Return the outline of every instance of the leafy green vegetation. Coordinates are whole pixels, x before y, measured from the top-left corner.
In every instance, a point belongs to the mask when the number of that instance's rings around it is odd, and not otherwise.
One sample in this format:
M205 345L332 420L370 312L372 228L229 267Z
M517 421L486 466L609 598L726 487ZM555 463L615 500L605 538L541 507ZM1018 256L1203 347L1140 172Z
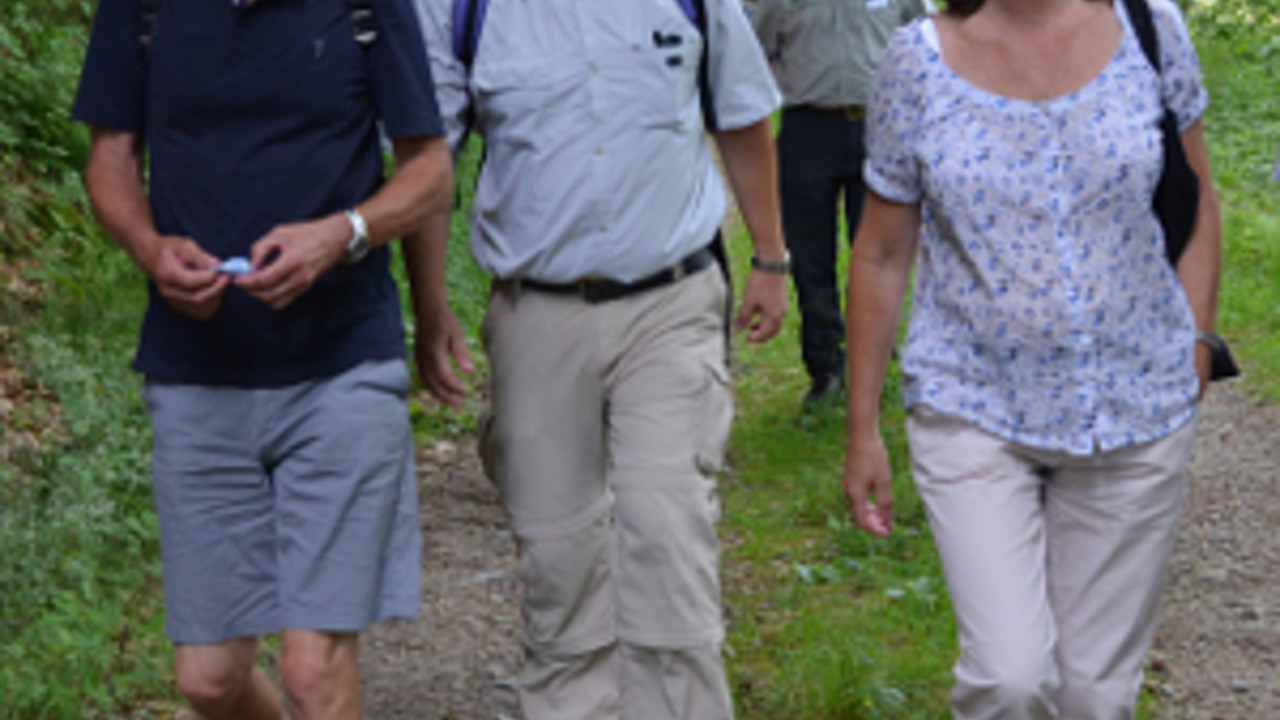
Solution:
M1211 103L1206 123L1214 174L1224 209L1223 236L1223 280L1221 290L1219 327L1239 357L1251 391L1275 401L1280 395L1280 317L1280 221L1280 183L1271 178L1280 144L1280 80L1280 0L1215 0L1202 5L1192 16L1191 26L1197 40Z
M161 631L159 575L146 457L150 441L136 376L127 368L144 299L142 277L91 221L79 179L87 148L86 132L66 119L93 4L90 0L8 0L0 27L0 262L0 513L0 719L152 718L173 703L167 644ZM725 483L725 582L733 688L744 719L945 719L955 630L922 510L907 477L900 400L890 390L883 401L886 435L895 463L898 531L888 540L871 539L850 527L838 488L844 434L842 409L832 406L801 417L797 405L806 383L796 355L794 315L785 336L763 347L736 349L740 415L733 437L733 471ZM1275 212L1280 185L1269 180L1280 131L1280 96L1274 74L1280 55L1280 0L1202 0L1190 16L1213 101L1206 125L1224 211L1225 260L1220 326L1240 356L1250 391L1280 400L1280 220ZM487 294L484 278L467 258L464 222L456 217L449 272L451 295L467 329L478 327ZM423 436L467 432L477 406L445 413L426 401L414 414ZM458 181L466 198L473 183L467 170ZM744 240L738 236L736 257L746 257Z
M26 291L4 295L0 325L20 325L17 343L7 343L2 352L24 384L45 388L41 417L58 423L60 430L8 457L0 475L0 616L0 716L28 718L92 718L139 706L167 692L161 669L155 533L146 478L147 437L127 359L141 296L137 277L102 241L88 213L78 177L87 151L87 135L66 120L92 4L84 1L8 2L0 36L0 179L7 191L0 195L0 260L10 287ZM20 447L25 425L10 418L0 429L4 448Z

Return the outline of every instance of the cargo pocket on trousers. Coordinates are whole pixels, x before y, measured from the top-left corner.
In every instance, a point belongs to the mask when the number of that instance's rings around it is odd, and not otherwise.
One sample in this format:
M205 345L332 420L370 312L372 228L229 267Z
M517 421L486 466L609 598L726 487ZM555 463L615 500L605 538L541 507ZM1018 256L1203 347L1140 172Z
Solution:
M575 654L587 652L612 642L615 636L615 597L610 581L612 558L612 497L608 496L575 516L558 522L515 528L520 548L520 574L525 586L523 607L527 645L534 651L561 654Z

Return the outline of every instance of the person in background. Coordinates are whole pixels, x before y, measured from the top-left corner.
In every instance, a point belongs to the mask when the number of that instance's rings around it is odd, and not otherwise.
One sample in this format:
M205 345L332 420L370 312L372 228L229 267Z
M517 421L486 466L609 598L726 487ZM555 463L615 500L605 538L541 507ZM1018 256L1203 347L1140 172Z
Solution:
M416 617L419 600L420 544L411 430L405 401L409 382L397 288L388 271L388 242L436 215L447 219L453 178L420 33L410 0L371 2L372 16L356 16L344 2L288 3L265 0L159 3L158 12L139 0L100 0L72 116L93 128L85 183L101 224L149 279L150 296L136 357L153 429L153 492L158 514L168 636L174 641L176 685L203 720L277 720L286 716L277 689L255 664L259 635L282 633L280 672L291 718L354 720L362 717L357 676L358 632L376 620ZM398 168L384 185L378 125L390 136Z
M1124 3L1090 0L952 0L943 14L913 23L893 36L874 82L868 122L867 203L852 254L848 316L849 360L848 441L842 485L855 523L877 536L889 533L893 523L889 465L878 425L880 397L911 267L916 266L910 318L900 362L912 472L926 509L953 602L960 648L951 700L956 720L1115 720L1132 717L1183 499L1199 400L1208 380L1215 315L1220 245L1218 206L1209 171L1202 119L1207 103L1194 49L1177 6L1169 0L1149 0L1164 65L1158 76L1139 45ZM1166 106L1176 113L1184 147L1201 184L1196 225L1176 270L1165 258L1164 236L1151 202L1164 163L1159 123Z
M844 377L844 328L837 275L839 210L843 207L849 241L854 238L861 214L864 193L863 164L866 157L864 126L869 86L881 53L894 29L930 11L928 0L759 0L752 10L752 24L777 77L785 99L777 145L783 223L801 315L801 356L811 383L803 402L805 406L842 397Z
M471 250L495 281L482 331L490 371L489 411L481 424L480 453L503 498L517 542L524 585L525 664L517 685L527 720L730 719L733 711L720 650L724 635L718 577L716 481L733 413L726 356L728 288L717 258L727 199L703 129L709 124L755 251L735 324L755 343L776 335L786 309L786 268L769 119L781 100L738 0L705 0L705 35L677 1L491 3L471 36L478 37L469 68L453 47L454 0L426 0L419 5L449 137L456 144L471 113L486 145L471 216ZM463 340L442 291L419 314L420 361L427 387L448 403L466 391L450 364ZM442 288L442 255L424 285Z

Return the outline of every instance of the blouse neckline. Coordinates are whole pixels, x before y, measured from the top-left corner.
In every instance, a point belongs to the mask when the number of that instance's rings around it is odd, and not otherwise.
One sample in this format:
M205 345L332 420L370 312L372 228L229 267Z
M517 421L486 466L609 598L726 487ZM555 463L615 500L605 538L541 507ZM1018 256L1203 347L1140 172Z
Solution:
M1111 3L1122 27L1120 40L1110 58L1100 71L1079 87L1049 98L1032 99L1005 95L979 86L954 70L947 62L943 55L935 19L932 15L922 19L919 27L926 46L931 54L930 60L937 63L949 77L974 95L1003 106L1011 106L1035 109L1071 102L1094 92L1096 87L1106 78L1131 50L1133 32L1123 3Z

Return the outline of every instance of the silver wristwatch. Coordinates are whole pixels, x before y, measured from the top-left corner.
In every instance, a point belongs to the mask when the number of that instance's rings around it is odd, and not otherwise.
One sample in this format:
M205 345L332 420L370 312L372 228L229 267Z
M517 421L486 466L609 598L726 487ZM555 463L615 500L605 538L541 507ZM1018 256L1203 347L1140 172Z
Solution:
M367 223L361 214L356 209L350 209L344 213L350 225L352 234L345 246L345 263L349 265L357 263L367 256L371 248L371 243Z

